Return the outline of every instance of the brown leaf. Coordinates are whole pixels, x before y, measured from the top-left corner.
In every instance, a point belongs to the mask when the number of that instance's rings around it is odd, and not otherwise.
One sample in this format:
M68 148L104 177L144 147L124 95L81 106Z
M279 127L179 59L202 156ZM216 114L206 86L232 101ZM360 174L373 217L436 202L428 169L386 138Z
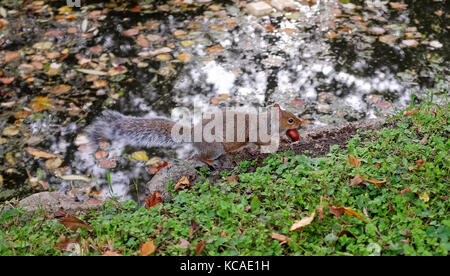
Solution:
M179 238L179 243L178 247L183 249L187 249L188 248L190 244L189 241L185 240L186 239Z
M115 160L111 158L107 159L106 159L99 161L98 165L100 165L98 166L105 169L108 168L113 168L117 166L115 165L117 165Z
M295 221L295 223L291 226L290 231L294 231L304 227L310 224L314 220L315 214L315 210L310 217L305 217L300 220Z
M326 38L330 39L334 39L338 38L338 34L333 31L328 31L325 36L326 36Z
M330 213L340 218L341 218L343 213L344 213L344 207L339 207L338 205L338 207L330 205L329 204L329 209Z
M363 180L360 174L356 174L354 178L352 179L351 179L350 183L350 187L352 187L360 184L363 183Z
M27 147L23 149L29 153L29 154L33 155L35 159L42 158L60 158L60 156L56 154L50 153L37 149L31 147Z
M53 247L62 251L67 251L69 245L75 243L76 243L76 239L72 238L73 239L68 238L64 238L62 241L58 242L55 243Z
M202 252L204 249L207 243L206 241L200 241L196 244L195 249L196 256L201 256Z
M396 2L389 2L390 6L398 11L401 11L407 8L408 4Z
M179 180L175 186L174 190L175 189L176 190L188 188L190 187L190 183L189 179L185 176L182 176Z
M141 35L136 39L136 43L140 46L145 48L149 48L150 46L150 42L144 37L146 36Z
M2 77L4 78L0 78L0 80L3 84L7 85L11 84L14 80L16 78L12 77Z
M215 46L210 47L206 49L206 52L209 54L221 54L224 48L223 47L219 45L215 45Z
M400 195L401 196L406 193L409 192L411 192L410 188L408 187L404 189L400 192L399 196Z
M290 242L291 240L290 238L284 235L273 232L272 232L271 236L273 240L274 239L280 241L280 245L286 243Z
M153 194L145 199L146 204L145 205L146 208L149 209L152 207L157 205L163 202L163 200L158 191L155 191Z
M63 160L62 159L58 157L58 158L53 159L49 159L45 161L45 167L48 169L55 169L59 167L62 163Z
M139 256L148 256L155 252L155 250L158 248L154 245L154 241L152 240L153 241L149 241L142 244L140 248L140 252Z
M354 166L355 167L359 167L361 165L361 161L356 158L355 156L351 155L349 155L348 158L349 161L348 162L349 164Z
M139 30L135 28L131 28L133 29L129 29L122 32L123 35L128 36L128 37L137 35L139 32Z
M53 88L54 89L50 92L53 94L57 95L64 94L70 91L72 87L69 85L62 84L60 85L59 85Z
M191 224L189 234L189 238L192 239L193 239L194 235L193 237L194 232L198 229L199 225L200 224L198 224L193 220L191 220Z
M93 230L94 228L76 217L72 216L69 216L59 219L59 223L63 224L66 227L72 230L73 231L77 231L77 229L82 228L82 229Z
M19 51L15 52L8 51L7 53L6 51L4 58L4 62L7 63L11 61L16 59L16 58L20 57L20 53Z
M227 176L226 179L227 183L231 183L234 182L238 183L238 175L230 175L232 176Z
M101 255L104 256L123 256L123 255L116 251L109 251L109 250L105 252Z

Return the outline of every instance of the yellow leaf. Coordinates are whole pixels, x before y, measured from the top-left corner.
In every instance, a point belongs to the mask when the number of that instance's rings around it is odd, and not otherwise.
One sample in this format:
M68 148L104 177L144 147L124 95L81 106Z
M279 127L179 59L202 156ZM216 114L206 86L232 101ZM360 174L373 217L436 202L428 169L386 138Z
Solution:
M189 62L192 58L192 54L188 53L182 53L178 55L177 58L184 63L185 62Z
M157 248L154 244L154 243L153 239L152 241L146 242L141 245L140 253L139 256L147 256L153 253L154 253Z
M67 12L71 12L72 10L72 8L71 8L66 5L67 6L63 6L58 9L59 13L62 14Z
M370 178L362 177L361 175L361 179L363 179L363 180L371 183L376 185L380 188L382 185L382 184L386 183L387 180L386 179L382 180L377 180L373 178L368 179Z
M149 159L146 153L146 152L143 151L139 151L134 153L130 156L136 160L141 161L148 161Z
M305 217L300 220L295 221L295 223L291 226L290 231L294 231L298 229L302 228L310 224L313 220L315 216L315 210L310 217Z
M171 59L171 55L169 54L161 54L157 56L156 59L160 61L167 61Z
M30 108L32 108L34 112L37 112L53 108L53 106L50 102L50 98L48 97L36 96L29 104Z
M430 199L428 194L425 192L419 195L419 199L423 200L425 203L429 201L429 199Z
M194 44L195 42L192 40L185 40L180 42L183 47L188 47Z

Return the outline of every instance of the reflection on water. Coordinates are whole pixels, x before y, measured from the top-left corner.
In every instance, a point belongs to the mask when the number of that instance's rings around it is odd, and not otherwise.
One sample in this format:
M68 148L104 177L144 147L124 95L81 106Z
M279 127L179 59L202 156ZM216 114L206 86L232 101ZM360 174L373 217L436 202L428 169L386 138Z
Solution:
M131 79L119 80L114 84L121 95L111 108L128 115L145 116L169 116L174 107L193 107L194 103L210 104L211 99L221 94L229 94L228 99L220 101L220 106L265 106L275 103L312 122L310 127L374 117L387 114L395 107L406 106L414 93L419 98L424 88L448 87L448 28L445 22L448 15L436 16L435 11L444 10L444 1L405 1L409 6L401 12L391 8L386 1L353 1L349 4L343 4L338 1L319 1L312 6L299 5L299 10L257 18L250 16L233 4L225 5L225 9L215 12L203 8L196 10L195 14L165 13L144 14L112 11L100 22L96 36L75 42L66 62L76 64L75 55L79 53L89 56L89 46L102 45L105 52L114 54L116 65L125 64ZM113 147L108 156L118 162L115 168L106 170L99 167L93 155L78 151L73 142L76 135L102 111L106 95L112 92L99 90L91 106L85 108L89 111L87 120L72 120L60 127L65 118L56 118L51 122L38 121L34 123L38 133L44 127L57 127L56 135L37 146L64 156L64 164L70 166L65 173L93 175L96 185L118 195L143 196L142 185L152 177L143 164L126 158L136 148ZM175 44L170 54L174 57L187 51L193 55L191 62L162 62L144 58L145 67L131 60L145 55L144 51L135 45L135 39L123 35L122 31L138 26L148 26L148 22L158 22L157 27L146 31L156 40L168 37L165 44ZM167 159L184 158L192 153L188 146L177 149L146 149L148 156L159 156ZM62 190L74 189L75 182L64 181L48 173L45 181ZM180 41L171 35L177 29L189 32L182 40L195 41L188 47L181 46ZM390 45L380 41L379 37L388 34L398 37ZM413 48L402 43L406 39L415 40L420 44ZM24 44L16 40L3 47L10 49ZM71 79L73 85L84 86L83 79ZM217 53L208 52L209 47L221 45ZM151 42L151 50L161 48L157 42ZM438 41L442 47L431 47L431 41ZM31 167L35 169L43 164L36 160ZM36 24L36 30L46 27ZM100 8L104 8L103 3L96 3ZM438 75L443 79L438 83ZM111 175L108 182L107 172Z

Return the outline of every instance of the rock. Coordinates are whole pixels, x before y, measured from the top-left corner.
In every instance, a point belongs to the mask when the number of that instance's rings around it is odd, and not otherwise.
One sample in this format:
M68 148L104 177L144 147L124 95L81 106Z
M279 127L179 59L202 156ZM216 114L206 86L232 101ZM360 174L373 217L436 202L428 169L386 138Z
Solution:
M181 162L175 162L163 168L155 174L151 180L146 184L146 193L148 196L153 194L154 192L158 191L161 197L166 201L172 199L171 191L167 190L166 186L167 182L172 181L173 183L177 183L179 179L183 177L183 176L187 177L191 184L192 187L198 178L197 169L208 166L206 164L194 158L191 158Z
M256 16L262 16L270 14L272 10L272 7L268 4L262 1L258 2L255 2L247 4L246 8L249 14Z
M273 7L280 11L282 11L287 8L293 9L297 8L296 7L295 3L291 0L271 0L270 3Z
M79 211L83 211L91 209L98 209L104 204L100 203L76 202L74 199L58 192L40 192L27 197L23 199L19 202L17 207L23 207L27 211L32 211L40 209L44 209L47 213L54 213L58 211L64 211L67 213L75 213Z

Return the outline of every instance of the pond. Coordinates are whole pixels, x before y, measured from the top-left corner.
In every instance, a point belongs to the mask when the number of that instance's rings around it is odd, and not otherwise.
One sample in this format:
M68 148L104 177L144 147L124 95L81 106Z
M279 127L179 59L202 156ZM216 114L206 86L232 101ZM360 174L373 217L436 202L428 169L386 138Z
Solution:
M284 108L309 121L309 128L387 115L425 97L445 97L448 90L449 13L444 1L411 1L393 2L374 0L368 1L309 0L295 1L295 6L282 11L274 9L267 15L256 17L250 14L245 7L251 1L83 1L80 8L65 6L65 1L2 1L0 11L1 104L0 123L2 134L0 141L0 201L42 190L59 190L81 199L88 197L101 198L117 194L123 198L144 198L143 185L150 179L159 165L190 156L193 150L189 147L151 149L113 146L94 155L79 148L85 128L105 109L112 109L128 115L149 117L158 116L170 117L173 107L185 107L192 109L194 105L227 107L266 106L278 103Z

